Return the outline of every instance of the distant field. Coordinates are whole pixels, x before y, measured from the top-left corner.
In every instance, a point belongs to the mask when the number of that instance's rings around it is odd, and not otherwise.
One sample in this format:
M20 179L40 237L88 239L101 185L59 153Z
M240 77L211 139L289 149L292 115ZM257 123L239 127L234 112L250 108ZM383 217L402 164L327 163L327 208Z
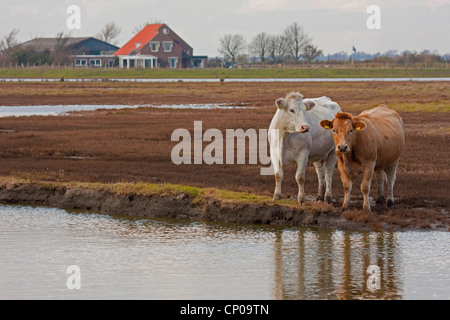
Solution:
M101 69L45 68L23 68L0 69L0 78L54 78L58 79L65 78L99 78L103 79L114 78L167 78L171 79L184 78L364 78L373 77L377 78L388 77L450 77L450 68L429 68L425 69L407 68L291 68L287 67L285 68L271 68L263 69L259 68L225 69L179 69L175 70L167 69L134 69L130 70L122 69Z

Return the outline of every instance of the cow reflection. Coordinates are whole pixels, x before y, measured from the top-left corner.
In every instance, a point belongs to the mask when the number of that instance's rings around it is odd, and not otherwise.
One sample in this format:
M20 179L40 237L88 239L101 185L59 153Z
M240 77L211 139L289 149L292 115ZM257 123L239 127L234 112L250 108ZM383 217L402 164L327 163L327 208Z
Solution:
M277 232L274 244L275 260L275 268L274 299L401 299L401 286L398 267L400 255L394 233L365 233L350 231L314 231L303 229L298 231L286 230ZM370 265L377 265L380 269L380 289L370 290L367 285L368 276L367 270Z

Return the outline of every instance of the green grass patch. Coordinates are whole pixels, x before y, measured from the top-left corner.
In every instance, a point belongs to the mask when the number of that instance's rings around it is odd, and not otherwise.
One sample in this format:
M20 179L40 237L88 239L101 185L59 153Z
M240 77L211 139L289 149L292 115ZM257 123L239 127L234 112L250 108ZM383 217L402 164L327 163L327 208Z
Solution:
M244 192L236 192L228 190L214 189L213 190L212 195L220 199L232 200L240 202L250 202L265 203L269 201L271 201L269 197L266 197L253 194Z
M394 103L389 105L390 108L400 112L430 112L437 113L450 112L450 105L448 102L438 101L428 103Z
M447 101L432 101L434 102L420 103L396 103L394 102L387 105L389 108L399 112L418 112L443 113L450 112L450 103ZM346 105L344 110L355 114L359 114L363 110L365 110L377 107L380 104L371 104L367 105L363 104Z
M192 69L119 69L115 68L111 69L77 68L8 68L0 69L0 78L18 78L71 79L75 78L84 79L92 79L135 78L139 79L146 78L162 79L205 78L290 78L351 78L410 77L414 78L419 77L450 77L450 68L429 68L425 69L413 68L325 68L300 68L287 67L283 68L258 68L226 69L222 68Z
M184 193L188 195L192 198L198 197L201 193L201 189L189 186L178 185L172 184L156 184L141 182L135 183L124 183L104 184L96 183L93 185L89 185L86 187L93 187L96 189L106 190L120 195L121 194L149 195L159 195L161 196L176 195ZM76 186L82 187L82 184Z
M106 184L108 183L76 182L50 182L17 177L1 177L0 181L4 183L13 183L38 184L42 186L53 188L58 187L88 189L101 190L121 195L138 195L149 196L153 195L164 196L174 196L182 194L187 194L193 203L204 203L206 199L221 200L230 200L237 203L251 203L265 205L269 205L273 204L272 199L268 197L245 192L239 192L214 188L199 188L190 186L166 183L162 184L157 184L142 182L137 182L133 183L129 182ZM280 200L275 204L294 206L298 206L297 201L287 200Z

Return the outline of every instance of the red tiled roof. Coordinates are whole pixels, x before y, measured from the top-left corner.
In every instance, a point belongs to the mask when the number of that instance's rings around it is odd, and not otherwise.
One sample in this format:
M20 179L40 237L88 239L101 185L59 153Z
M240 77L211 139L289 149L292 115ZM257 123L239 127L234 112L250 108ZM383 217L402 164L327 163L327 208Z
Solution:
M130 40L127 43L114 53L114 55L128 55L135 50L140 49L150 41L158 34L158 29L164 24L150 24L145 27ZM139 47L136 49L136 43L140 43Z

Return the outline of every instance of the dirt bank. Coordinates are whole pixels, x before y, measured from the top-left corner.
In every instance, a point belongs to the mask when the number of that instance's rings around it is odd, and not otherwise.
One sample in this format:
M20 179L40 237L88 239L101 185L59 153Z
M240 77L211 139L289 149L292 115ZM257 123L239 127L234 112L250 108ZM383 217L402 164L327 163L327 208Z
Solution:
M301 207L291 204L273 203L268 199L261 198L257 201L251 201L221 198L211 192L194 195L166 186L165 194L158 194L150 192L116 192L116 185L93 184L81 186L36 182L20 182L7 179L0 184L0 203L7 204L21 204L50 206L65 209L78 209L89 210L114 215L150 218L159 217L239 223L264 224L313 227L346 230L404 230L434 230L447 231L450 225L444 222L425 226L425 219L420 227L416 222L412 224L392 216L392 212L382 215L375 213L369 214L354 210L342 215L332 206L325 204L312 204Z

